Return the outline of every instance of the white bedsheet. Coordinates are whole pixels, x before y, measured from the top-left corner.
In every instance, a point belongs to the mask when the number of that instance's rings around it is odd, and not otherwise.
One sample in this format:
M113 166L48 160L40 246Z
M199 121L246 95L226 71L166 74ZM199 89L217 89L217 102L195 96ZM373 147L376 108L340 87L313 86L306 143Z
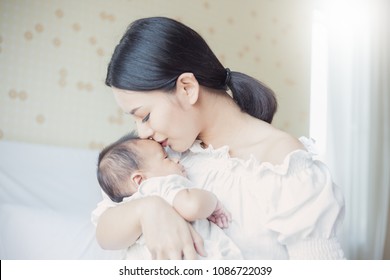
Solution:
M96 165L98 152L94 151L14 142L0 141L0 259L62 259L114 259L119 258L119 251L106 251L101 249L95 240L95 229L90 220L90 213L101 199L101 194L96 178Z

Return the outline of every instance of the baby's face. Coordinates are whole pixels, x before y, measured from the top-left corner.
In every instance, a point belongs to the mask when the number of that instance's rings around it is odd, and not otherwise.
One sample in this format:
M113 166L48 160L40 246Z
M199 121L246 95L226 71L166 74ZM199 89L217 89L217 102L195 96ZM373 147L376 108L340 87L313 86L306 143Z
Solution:
M141 155L143 168L142 169L144 173L148 178L152 177L172 175L175 174L183 176L186 176L184 167L179 163L179 159L173 159L169 158L167 154L161 145L157 142L153 140L139 140L137 144L137 148L139 148L139 154Z

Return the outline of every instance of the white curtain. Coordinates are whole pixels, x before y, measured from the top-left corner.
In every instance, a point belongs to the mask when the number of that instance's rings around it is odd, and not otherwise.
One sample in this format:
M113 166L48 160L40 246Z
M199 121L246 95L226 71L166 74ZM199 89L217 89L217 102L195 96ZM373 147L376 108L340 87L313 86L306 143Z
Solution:
M328 32L327 37L328 46L327 113L326 160L331 168L336 182L343 189L346 203L346 214L341 242L348 259L382 259L384 250L388 218L390 195L390 68L390 0L363 0L351 1L345 0L333 1L322 1L322 5L318 6L326 18Z

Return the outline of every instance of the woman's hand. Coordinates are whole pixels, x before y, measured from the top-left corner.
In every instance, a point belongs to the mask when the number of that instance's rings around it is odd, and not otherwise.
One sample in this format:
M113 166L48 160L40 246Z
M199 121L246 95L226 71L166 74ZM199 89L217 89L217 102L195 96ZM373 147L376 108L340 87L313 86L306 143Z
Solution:
M149 206L140 213L140 220L142 232L144 236L146 244L151 254L153 259L197 259L197 253L202 256L206 256L202 238L200 236L192 227L189 223L182 218L170 205L161 198L156 196L147 198Z

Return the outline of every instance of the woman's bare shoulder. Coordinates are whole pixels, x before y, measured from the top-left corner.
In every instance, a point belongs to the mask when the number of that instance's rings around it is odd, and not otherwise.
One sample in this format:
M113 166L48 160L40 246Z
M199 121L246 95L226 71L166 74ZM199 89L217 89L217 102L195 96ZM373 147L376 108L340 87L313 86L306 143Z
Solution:
M261 162L269 162L273 164L281 164L290 152L304 148L303 144L298 139L283 131L278 129L271 125L257 119L253 118L246 122L247 129L237 137L239 145L231 146L230 149L231 156L246 159L251 155L258 159Z
M296 150L303 150L305 149L302 143L296 138L292 136L287 133L277 130L277 131L268 137L267 141L265 141L265 150L267 151L264 155L263 161L269 162L273 164L282 164L287 155Z

